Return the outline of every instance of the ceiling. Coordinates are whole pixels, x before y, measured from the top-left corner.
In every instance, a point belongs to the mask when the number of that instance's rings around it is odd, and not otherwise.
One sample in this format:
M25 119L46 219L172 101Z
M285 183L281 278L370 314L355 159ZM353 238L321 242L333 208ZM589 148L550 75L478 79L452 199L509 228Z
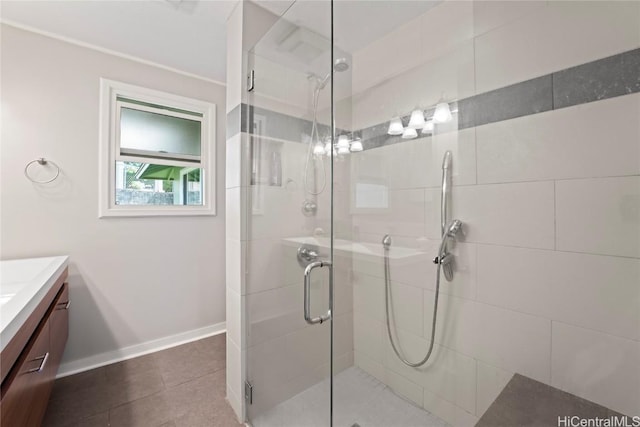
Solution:
M18 24L150 61L221 82L226 82L226 35L225 22L238 0L217 0L209 1L187 0L163 0L121 1L113 0L91 1L31 1L1 0L1 13L2 21ZM392 0L336 0L334 25L336 42L343 51L354 52L432 7L440 1L428 0L414 1ZM286 11L285 18L300 26L304 26L321 35L329 37L328 1L299 0L290 8L291 0L258 0L258 4L278 15Z
M194 1L190 0L174 1L23 1L1 0L1 19L111 50L222 82L226 82L226 32L225 23L237 0Z

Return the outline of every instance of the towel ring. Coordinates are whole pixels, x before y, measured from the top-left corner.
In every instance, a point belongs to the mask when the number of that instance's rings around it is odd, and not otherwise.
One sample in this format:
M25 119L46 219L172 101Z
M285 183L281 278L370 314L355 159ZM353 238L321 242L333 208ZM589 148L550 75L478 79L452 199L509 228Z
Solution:
M50 183L57 179L60 174L60 167L54 162L50 160L46 160L45 158L39 158L29 162L25 167L24 172L27 179L34 183L39 184L43 184ZM51 179L47 180L36 180L32 178L29 174L29 168L33 163L37 163L43 166L49 163L53 165L56 169L56 173Z

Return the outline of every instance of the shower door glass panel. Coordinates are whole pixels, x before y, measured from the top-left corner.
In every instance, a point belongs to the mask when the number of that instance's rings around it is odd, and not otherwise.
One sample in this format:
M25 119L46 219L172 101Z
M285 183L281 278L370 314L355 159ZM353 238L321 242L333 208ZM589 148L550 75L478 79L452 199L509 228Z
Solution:
M246 376L253 388L253 402L247 405L247 417L254 427L273 426L330 425L331 320L311 325L305 321L303 276L306 265L314 261L330 261L331 227L331 162L324 149L330 138L330 95L331 81L330 2L295 2L275 24L249 51L248 62L255 75L254 89L248 93L248 125L243 137L249 160L250 184L247 188L248 208L246 214L249 239L247 243L246 332L248 345L246 351ZM309 317L325 315L329 308L329 268L321 267L310 272L309 301Z
M640 2L583 1L380 1L334 1L334 52L351 58L351 92L340 93L341 74L334 74L336 132L351 149L336 156L334 163L334 238L336 337L334 341L333 422L335 426L404 426L539 425L560 423L572 414L584 419L614 415L640 416L640 190L640 87L637 80L640 57ZM449 173L446 219L442 214L443 165ZM353 360L339 355L341 346L353 349ZM351 336L336 335L352 323ZM433 350L425 363L413 367L428 356L434 330ZM501 403L491 406L509 383Z
M440 209L443 158L446 152L452 152L453 196L460 185L475 184L475 133L460 126L457 100L474 95L473 40L440 48L438 39L428 38L424 29L439 26L437 9L445 3L384 1L368 2L335 2L334 7L334 50L350 58L352 78L347 86L336 73L334 80L337 136L349 141L349 149L336 157L334 165L334 204L336 309L343 309L335 316L336 331L349 329L349 333L335 339L334 347L349 351L334 351L334 397L333 420L335 426L383 426L406 427L456 424L446 410L467 412L471 420L475 415L475 361L464 354L446 349L438 334L429 359L419 367L408 367L399 357L413 364L422 361L429 352L433 322L437 267L431 260L437 256L441 242ZM436 332L450 331L457 326L451 319L450 294L469 297L474 291L474 277L468 273L474 260L475 247L458 239L447 246L456 264L453 282L441 278ZM399 134L389 135L391 121L401 125ZM458 32L473 31L463 19ZM448 222L456 216L455 204L450 211ZM389 332L399 354L394 351ZM444 104L435 115L437 104Z

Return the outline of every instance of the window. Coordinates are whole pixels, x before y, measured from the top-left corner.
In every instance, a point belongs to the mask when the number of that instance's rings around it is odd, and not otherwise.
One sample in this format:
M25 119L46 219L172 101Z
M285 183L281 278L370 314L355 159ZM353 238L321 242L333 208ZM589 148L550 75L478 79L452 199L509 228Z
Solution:
M113 81L101 79L100 183L100 217L117 216L203 215L215 215L215 104L183 97Z

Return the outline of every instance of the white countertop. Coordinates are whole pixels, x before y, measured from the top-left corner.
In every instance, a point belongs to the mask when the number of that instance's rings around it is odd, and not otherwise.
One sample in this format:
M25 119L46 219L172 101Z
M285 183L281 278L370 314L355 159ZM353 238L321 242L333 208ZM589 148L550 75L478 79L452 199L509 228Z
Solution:
M33 258L0 261L0 349L4 349L6 345L13 337L49 291L68 264L68 256L58 256L54 257Z

